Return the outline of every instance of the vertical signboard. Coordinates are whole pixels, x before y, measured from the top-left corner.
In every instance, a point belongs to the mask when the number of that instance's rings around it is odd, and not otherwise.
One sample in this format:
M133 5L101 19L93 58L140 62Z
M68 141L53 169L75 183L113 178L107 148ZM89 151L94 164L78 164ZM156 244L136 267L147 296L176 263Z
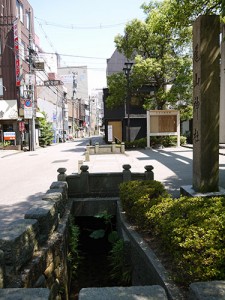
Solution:
M18 20L15 20L13 24L14 36L14 44L15 62L15 68L16 82L16 86L20 86L21 76L21 64L20 60L19 45L19 31Z
M108 142L113 142L113 129L112 125L108 125Z

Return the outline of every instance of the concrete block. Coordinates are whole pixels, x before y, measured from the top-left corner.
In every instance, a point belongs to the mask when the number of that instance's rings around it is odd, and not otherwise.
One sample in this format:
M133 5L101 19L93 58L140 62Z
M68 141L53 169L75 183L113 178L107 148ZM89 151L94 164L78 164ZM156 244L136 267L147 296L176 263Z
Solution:
M225 298L225 281L212 281L208 282L200 282L192 283L190 286L190 291L188 299L191 300L224 300Z
M47 240L50 233L51 233L57 228L58 224L58 213L57 208L55 203L48 202L41 200L42 201L37 201L33 207L29 209L25 215L25 219L34 219L38 220L39 228L39 243L41 244Z
M5 266L12 266L15 271L19 270L22 266L30 260L33 254L33 253L37 246L38 224L37 220L20 219L12 223L6 228L0 231L0 249L4 252Z
M8 289L0 289L0 299L9 300L31 300L29 299L36 300L50 300L50 290L45 288L26 289L10 288Z
M160 286L154 285L156 286L143 286L121 287L117 287L95 288L82 288L79 294L79 300L90 300L94 299L103 300L116 300L120 299L127 300L133 299L138 300L166 300L168 299L166 295L165 290Z

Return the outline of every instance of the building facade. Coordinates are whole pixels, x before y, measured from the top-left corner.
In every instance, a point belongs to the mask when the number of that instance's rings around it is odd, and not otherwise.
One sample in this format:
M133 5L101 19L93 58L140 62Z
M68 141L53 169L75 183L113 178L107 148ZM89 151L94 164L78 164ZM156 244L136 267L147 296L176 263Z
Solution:
M30 88L29 75L30 69L29 59L30 55L33 50L34 40L34 33L33 10L28 1L26 0L0 0L0 144L4 141L20 147L25 139L25 135L31 131L32 123L24 115L24 105L27 105L29 111L35 106L33 99L35 98L35 91Z
M118 142L138 139L146 136L147 132L146 117L146 112L142 106L141 98L139 97L132 96L129 102L117 108L113 109L108 109L106 105L107 98L109 93L108 89L103 89L104 112L105 134L107 143L113 141ZM110 59L107 60L107 77L114 73L123 72L123 69L127 61L126 57L122 54L115 50ZM129 106L129 115L128 112L128 104Z
M86 133L85 110L85 106L89 99L88 94L88 87L87 66L68 66L66 67L58 67L58 76L63 83L67 91L68 118L68 123L67 121L66 129L70 136L83 137Z

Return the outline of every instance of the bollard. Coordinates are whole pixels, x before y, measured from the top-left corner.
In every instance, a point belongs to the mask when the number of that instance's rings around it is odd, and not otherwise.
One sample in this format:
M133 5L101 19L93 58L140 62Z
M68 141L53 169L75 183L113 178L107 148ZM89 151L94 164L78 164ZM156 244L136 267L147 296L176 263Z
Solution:
M145 176L146 180L154 180L154 174L152 170L154 169L154 167L150 165L148 165L144 167L146 171L145 172Z
M132 167L128 164L126 164L122 166L124 170L123 171L123 182L130 181L131 179L131 173L130 168Z
M67 176L65 172L68 170L65 168L60 168L56 171L59 173L57 177L57 180L60 181L66 181L66 178Z
M82 173L81 172L81 170L80 169L83 164L83 160L78 160L78 174Z
M97 141L95 144L95 154L98 154L99 152L99 143Z
M90 157L89 152L87 149L85 152L85 161L90 161Z
M121 153L124 154L125 152L125 143L123 141L121 144Z
M115 142L112 142L112 153L115 153L116 152L115 148L116 150L116 146Z

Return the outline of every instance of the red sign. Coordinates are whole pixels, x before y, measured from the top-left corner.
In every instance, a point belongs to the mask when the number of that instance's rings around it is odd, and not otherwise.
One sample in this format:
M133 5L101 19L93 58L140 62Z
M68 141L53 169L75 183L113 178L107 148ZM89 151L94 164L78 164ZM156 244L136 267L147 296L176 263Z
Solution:
M25 130L25 126L24 122L19 122L19 131L22 132Z
M20 77L21 73L20 66L19 49L19 44L18 27L18 21L16 20L13 25L14 33L14 45L15 61L15 65L16 81L16 86L20 86Z

